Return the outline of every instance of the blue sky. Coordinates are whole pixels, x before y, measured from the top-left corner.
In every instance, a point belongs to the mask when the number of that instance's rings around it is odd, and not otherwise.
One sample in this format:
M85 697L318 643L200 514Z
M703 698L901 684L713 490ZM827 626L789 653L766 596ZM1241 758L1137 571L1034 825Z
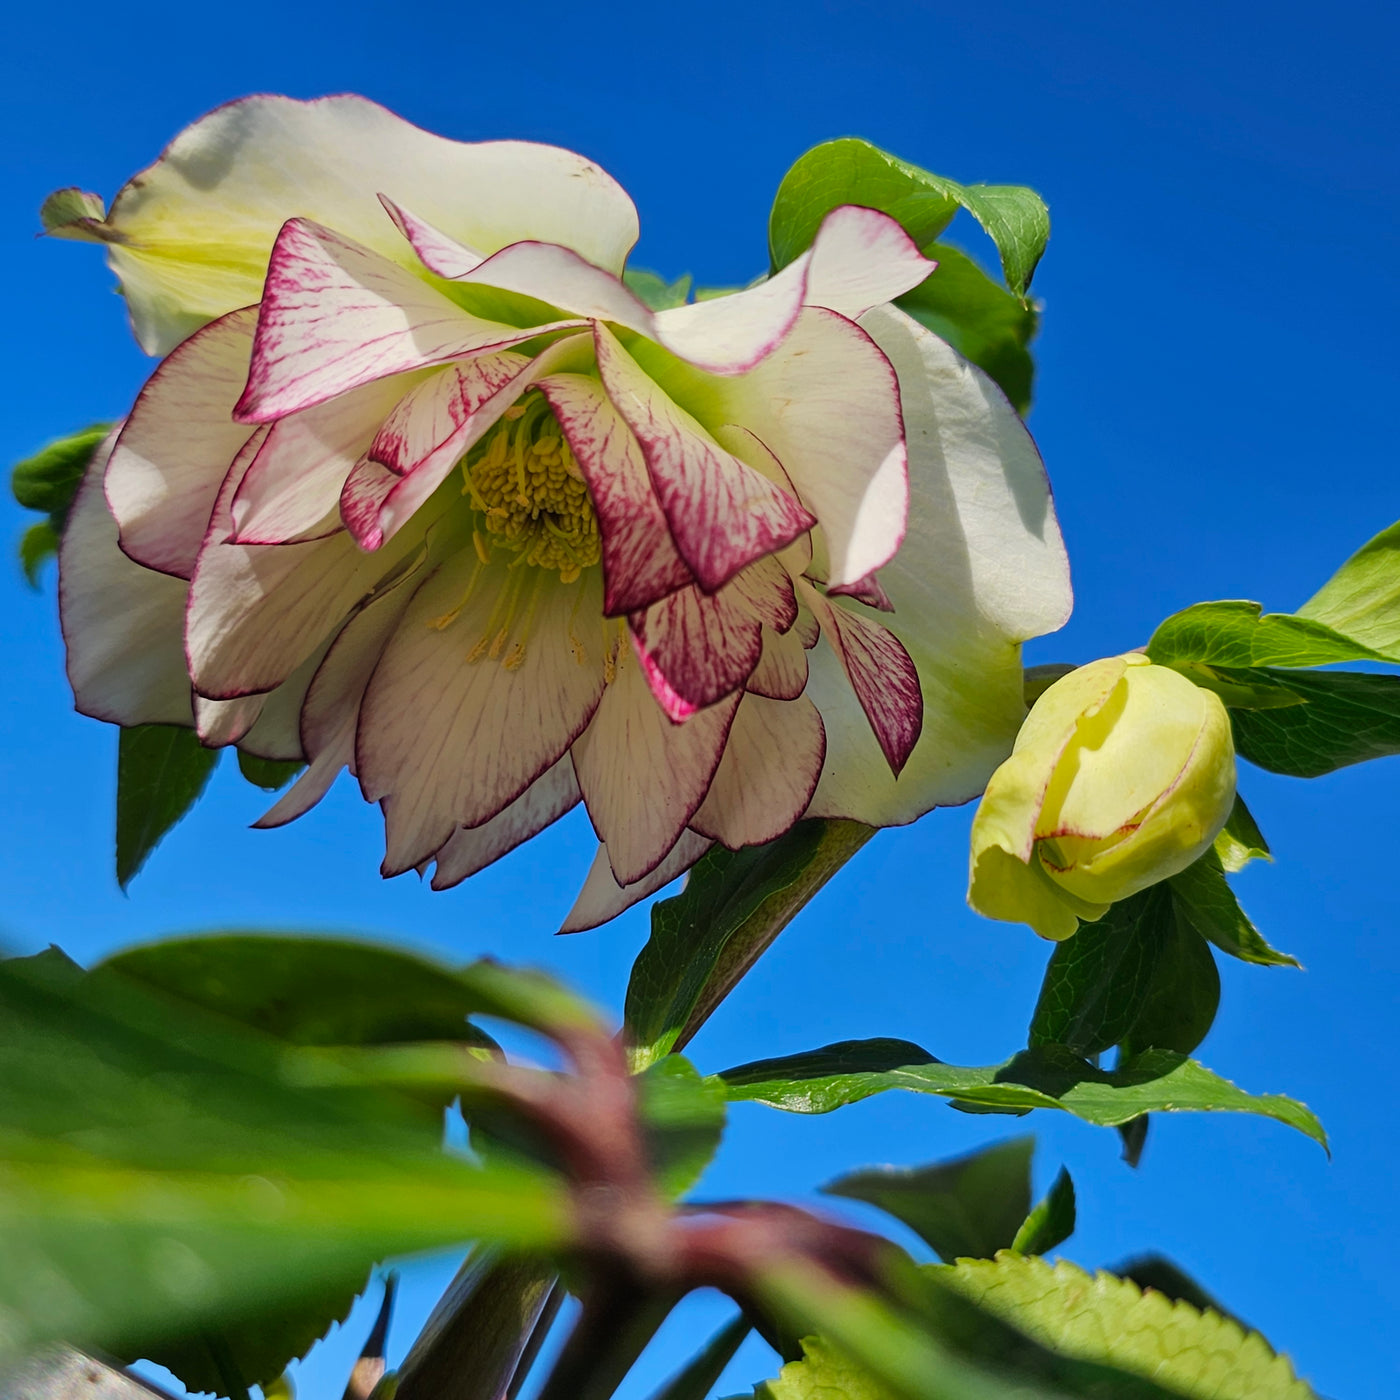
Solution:
M33 241L37 207L50 188L75 182L109 195L201 111L247 91L364 92L427 127L461 138L515 136L559 142L596 158L628 187L643 214L638 264L725 285L763 270L767 205L786 165L821 138L855 133L953 178L1034 184L1050 201L1055 232L1034 289L1046 304L1034 429L1047 459L1075 572L1077 612L1063 634L1035 644L1031 659L1083 661L1142 643L1161 616L1198 599L1245 596L1282 610L1299 604L1359 543L1400 515L1393 444L1398 296L1395 10L1378 4L902 3L537 4L476 12L427 0L409 8L370 3L100 6L79 0L17 11L0 62L0 243L9 273L0 459L9 463L57 433L125 410L146 373L96 250ZM1390 1244L1400 1229L1387 1046L1400 990L1394 818L1400 763L1390 760L1305 785L1246 770L1241 784L1278 857L1239 878L1240 894L1272 942L1300 956L1307 973L1225 966L1223 1009L1200 1058L1244 1087L1304 1098L1331 1130L1334 1156L1267 1120L1208 1115L1157 1120L1140 1170L1119 1163L1115 1135L1064 1119L963 1117L935 1101L887 1095L826 1118L794 1118L740 1105L704 1192L799 1197L846 1169L875 1162L923 1163L1029 1128L1039 1133L1038 1187L1066 1162L1078 1186L1082 1227L1063 1252L1089 1267L1160 1248L1289 1352L1322 1394L1352 1400L1395 1395L1400 1371L1389 1333L1400 1299ZM81 959L162 932L219 926L354 929L461 959L481 951L550 965L614 1009L646 930L645 913L564 941L551 937L591 854L586 822L576 818L453 893L378 878L379 819L348 785L290 830L250 832L261 798L228 770L123 897L110 874L115 735L73 714L63 678L51 576L38 596L0 561L1 763L10 816L0 860L0 939L20 950L57 942ZM957 1063L990 1063L1020 1046L1047 952L1027 930L978 921L962 905L969 812L956 810L879 837L783 937L692 1046L703 1070L861 1035L904 1036ZM622 1394L640 1398L723 1308L703 1298L677 1318ZM305 1400L334 1400L368 1321L359 1315L303 1368ZM415 1265L390 1346L401 1352L451 1261ZM725 1381L736 1392L768 1371L762 1347L748 1347ZM0 541L17 539L21 512L0 503Z

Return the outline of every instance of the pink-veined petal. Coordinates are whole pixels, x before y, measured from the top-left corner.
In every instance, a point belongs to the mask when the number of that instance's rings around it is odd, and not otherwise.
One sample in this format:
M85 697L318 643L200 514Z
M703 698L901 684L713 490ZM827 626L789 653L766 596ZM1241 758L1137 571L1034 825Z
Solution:
M136 565L118 547L118 528L103 493L103 478L115 433L96 449L71 507L59 552L59 604L68 675L79 712L112 723L128 726L148 723L193 724L190 684L179 639L188 586L183 580Z
M748 428L778 458L801 499L820 521L827 580L836 585L856 583L895 555L906 530L909 496L906 452L898 382L891 365L872 338L853 322L824 309L806 308L782 347L745 376L717 382L727 418Z
M850 597L878 611L891 612L895 609L875 574L871 573L851 584L832 586L828 588L828 595Z
M731 727L722 760L703 804L689 821L692 829L733 849L777 839L801 817L816 790L825 755L825 735L818 709L805 697L792 701L771 700L751 693L744 696Z
M765 625L762 634L762 654L759 662L745 683L747 692L776 700L792 700L803 693L808 674L807 651L796 626L786 632L779 632Z
M590 726L572 748L575 769L594 830L606 845L618 883L624 887L641 879L664 857L704 798L720 761L739 698L737 694L691 716L685 724L673 724L657 704L640 666L625 647L619 654L615 677L604 693Z
M545 394L588 485L599 522L605 583L604 610L607 616L619 616L649 604L691 582L691 574L676 549L636 438L597 380L580 374L556 374L540 380L538 387Z
M513 802L494 817L479 827L459 829L435 855L436 868L431 883L433 890L446 889L487 867L562 817L579 802L580 794L570 756L566 754Z
M450 280L463 276L484 262L484 256L447 235L381 193L378 197L382 206L425 267L438 276Z
M502 591L515 580L502 565L479 566L474 555L449 561L419 589L383 653L365 692L356 743L356 767L366 799L382 801L386 822L386 875L411 869L440 850L458 826L480 826L510 804L560 758L593 716L604 686L600 579L593 569L568 586L541 570L533 583L538 596L522 603L513 628L502 628L496 614ZM513 660L514 648L523 640L524 654Z
M107 498L120 527L122 549L141 564L188 580L207 530L210 514L231 461L247 441L253 429L232 421L231 414L247 379L257 308L245 308L228 315L192 335L160 364L141 392L111 454L106 481Z
M602 324L594 327L598 364L608 395L636 437L677 550L702 588L712 593L750 563L785 546L816 523L814 517L780 487L724 449L648 377Z
M600 845L580 893L560 929L561 934L575 933L596 927L618 916L634 904L659 890L689 870L713 844L710 840L687 829L681 833L672 849L650 873L630 885L620 887L615 878L606 845Z
M577 321L560 321L524 330L472 316L420 278L361 245L306 219L291 219L283 229L274 248L259 314L248 384L234 412L241 422L267 422L325 401L372 380L449 361L454 358L515 345L544 332L582 324Z
M891 630L849 608L832 602L804 581L799 582L805 601L818 618L824 635L838 657L892 772L898 776L919 738L923 722L923 701L918 672L907 650Z

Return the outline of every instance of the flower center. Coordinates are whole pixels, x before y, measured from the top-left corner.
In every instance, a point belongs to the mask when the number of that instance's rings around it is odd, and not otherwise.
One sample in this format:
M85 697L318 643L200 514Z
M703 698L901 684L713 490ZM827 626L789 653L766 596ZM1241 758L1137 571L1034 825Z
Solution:
M512 556L508 568L526 564L557 572L564 583L574 582L584 569L600 562L600 540L594 507L580 469L543 395L532 390L520 403L506 410L501 420L462 461L463 490L485 522L474 534L474 545L485 563L497 548Z

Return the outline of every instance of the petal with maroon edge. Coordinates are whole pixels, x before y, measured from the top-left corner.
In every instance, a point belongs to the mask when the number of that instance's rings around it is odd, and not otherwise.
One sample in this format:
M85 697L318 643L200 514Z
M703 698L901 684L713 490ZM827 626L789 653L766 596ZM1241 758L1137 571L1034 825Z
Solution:
M525 330L473 317L411 272L333 231L303 218L286 223L274 248L259 316L248 383L233 415L242 422L267 422L321 403L369 381L492 349L508 348L545 331L581 324L576 321L556 322Z
M430 885L435 891L449 888L490 865L562 817L579 802L580 794L570 756L566 754L519 797L496 816L477 828L460 828L436 854L436 868Z
M121 528L121 546L133 560L188 580L206 532L211 511L231 462L249 438L251 428L232 422L230 415L247 379L257 308L247 308L230 314L197 332L169 355L142 389L112 452L106 479L107 498Z
M592 718L604 686L600 579L595 569L568 585L541 570L523 585L540 589L535 599L521 599L514 627L490 656L500 626L498 608L504 588L521 580L501 565L480 566L474 554L448 562L420 588L385 649L366 690L356 742L356 768L367 800L382 800L386 821L385 875L411 869L440 850L458 826L479 826L509 805L560 758ZM510 670L507 666L528 616L524 652Z
M465 275L484 261L484 256L447 235L381 193L378 197L381 205L424 266L436 275L449 280Z
M234 495L232 506L233 542L245 544L279 544L340 527L334 516L346 478L396 403L401 401L412 380L405 378L372 382L331 401L275 422Z
M749 563L786 545L817 522L791 495L721 447L689 414L674 403L643 371L602 324L594 326L598 365L608 395L636 436L677 549L703 589L713 593Z
M842 206L826 215L810 248L776 275L744 291L658 312L651 337L691 363L710 372L731 375L747 372L777 349L791 331L804 304L825 307L852 318L919 285L936 266L924 258L899 224L885 213L856 206Z
M692 576L677 551L664 514L654 492L641 449L625 420L594 378L577 374L556 374L539 380L538 388L545 395L587 483L599 522L605 586L604 614L617 617L643 607L690 583Z
M776 700L792 700L801 694L806 684L808 672L807 651L796 627L783 634L765 626L762 632L762 653L758 664L745 683L747 692Z
M820 778L825 752L825 736L819 712L809 700L780 701L746 693L740 705L729 734L723 758L705 800L689 822L693 830L716 840L731 849L767 842L787 831L805 812Z
M839 659L893 774L898 775L917 742L923 725L923 704L919 675L906 648L889 629L847 607L834 604L803 580L799 584L805 600L819 620L824 636Z
M791 578L776 560L769 556L748 567L714 595L706 595L694 586L684 588L648 608L628 617L631 634L656 698L673 721L679 721L741 687L757 665L762 651L762 626L786 631L796 618L796 605Z
M576 901L559 930L561 934L575 933L596 927L618 916L634 904L659 890L690 869L713 844L710 840L687 829L681 833L672 849L650 873L630 885L620 887L615 878L606 845L600 845Z
M639 665L626 646L620 650L614 680L610 683L586 732L573 746L574 765L593 827L607 847L616 880L624 887L641 879L663 859L704 798L720 761L739 698L737 694L693 715L683 724L672 723L658 706Z
M869 334L847 319L824 309L806 308L781 348L745 376L714 382L725 418L748 427L780 461L803 503L820 521L827 581L837 585L855 583L886 563L898 549L906 528L909 490L899 384L891 365Z
M195 727L201 742L208 748L220 748L239 743L259 719L266 695L258 694L226 700L210 700L198 695L194 696Z
M70 511L59 552L59 606L68 675L79 713L124 726L150 723L193 724L190 685L180 638L188 585L184 581L134 564L118 547L118 528L103 494L103 475L114 439L110 436L94 453Z
M329 638L292 673L283 684L261 698L263 703L255 722L239 742L240 750L254 756L282 762L305 761L306 756L300 737L301 715L310 686L333 640Z

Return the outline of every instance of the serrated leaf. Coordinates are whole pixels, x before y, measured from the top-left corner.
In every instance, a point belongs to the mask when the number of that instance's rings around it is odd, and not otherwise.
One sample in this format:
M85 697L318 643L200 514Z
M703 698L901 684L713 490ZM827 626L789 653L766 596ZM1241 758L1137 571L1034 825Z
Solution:
M1028 1136L1001 1142L956 1159L920 1168L872 1168L845 1175L820 1188L827 1194L858 1200L878 1207L908 1226L946 1262L962 1257L989 1258L1013 1242L1030 1209L1030 1170L1035 1138Z
M724 1370L752 1329L750 1321L740 1313L716 1333L699 1353L654 1395L653 1400L706 1400Z
M1180 1300L1188 1303L1199 1311L1212 1311L1235 1321L1246 1331L1253 1330L1189 1275L1167 1257L1155 1252L1132 1257L1106 1271L1115 1276L1132 1281L1142 1290L1153 1289L1174 1301Z
M1194 663L1231 668L1278 667L1306 667L1365 659L1383 659L1378 652L1316 620L1288 614L1263 614L1261 604L1240 600L1198 603L1162 621L1147 644L1147 654L1154 663L1178 667Z
M1073 1233L1076 1226L1076 1202L1074 1186L1068 1170L1062 1167L1046 1196L1029 1213L1017 1233L1010 1247L1015 1252L1028 1255L1044 1255L1067 1239Z
M967 254L947 243L933 243L922 251L937 262L937 269L919 287L899 298L895 304L954 347L963 356L984 370L1001 388L1018 412L1025 416L1031 405L1035 363L1028 348L1039 327L1038 311L991 280Z
M636 1077L638 1104L653 1173L662 1192L674 1198L684 1195L698 1180L718 1149L724 1131L728 1099L723 1087L712 1078L703 1078L684 1057L672 1053Z
M31 588L38 588L41 568L48 558L57 556L59 537L49 520L43 520L30 526L21 537L19 548L19 559L27 582Z
M1099 1126L1114 1127L1150 1111L1237 1111L1265 1116L1298 1129L1327 1149L1326 1135L1316 1117L1304 1105L1283 1096L1249 1094L1177 1051L1148 1050L1108 1072L1061 1046L1041 1046L1022 1052L1001 1064L978 1068L946 1065L907 1041L845 1041L800 1055L754 1062L721 1073L730 1101L755 1101L790 1112L826 1113L893 1088L963 1101L991 1110L1019 1114L1038 1108L1060 1109Z
M690 295L693 279L690 274L685 274L674 282L669 282L658 274L649 270L628 268L623 273L623 282L641 301L653 311L661 311L685 305Z
M1301 967L1296 959L1271 947L1246 915L1226 879L1219 855L1211 849L1184 871L1170 878L1168 882L1179 913L1203 936L1224 952L1245 961L1263 965Z
M1381 532L1355 553L1313 597L1298 609L1298 615L1322 623L1393 660L1400 661L1400 522Z
M1236 873L1254 859L1272 860L1272 855L1265 839L1243 799L1237 791L1231 812L1213 847L1224 869L1230 873Z
M166 833L187 813L204 789L217 762L219 751L203 747L194 730L170 725L143 725L121 729L119 739L116 808L116 871L119 884L125 888Z
M778 270L800 255L811 243L824 216L839 205L853 204L881 210L899 221L921 249L940 235L960 206L973 215L996 244L1008 287L1018 297L1024 296L1049 237L1049 215L1043 200L1033 191L1020 186L962 185L905 162L859 138L844 138L820 144L800 157L785 175L776 194L768 228L773 270Z
M1297 1378L1287 1358L1278 1355L1258 1333L1246 1333L1236 1322L1154 1292L1142 1293L1135 1283L1101 1272L1093 1277L1070 1263L1006 1255L994 1261L966 1261L937 1268L943 1282L1057 1352L1089 1361L1105 1363L1155 1381L1190 1400L1317 1400L1311 1388Z
M682 1046L779 933L842 864L874 834L874 829L849 821L803 821L773 842L732 852L716 846L693 867L682 893L653 906L650 938L633 965L625 1000L625 1030L634 1069L640 1070Z
M305 763L301 760L278 760L262 758L239 749L237 753L239 770L245 780L267 792L273 792L282 788L304 769Z

